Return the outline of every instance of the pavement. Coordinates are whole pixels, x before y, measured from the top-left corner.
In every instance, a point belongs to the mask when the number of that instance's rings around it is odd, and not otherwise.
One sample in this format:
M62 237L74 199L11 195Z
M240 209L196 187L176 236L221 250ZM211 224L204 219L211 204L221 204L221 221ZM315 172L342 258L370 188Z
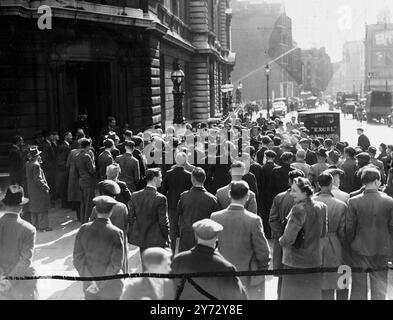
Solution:
M70 210L56 208L50 211L50 225L54 230L50 232L42 233L37 233L36 248L33 260L33 264L37 271L37 275L56 275L79 276L73 266L72 255L75 237L81 224L75 220L75 213ZM44 280L38 280L38 288L40 300L83 300L82 283L78 282L58 280ZM370 139L372 145L377 146L382 142L389 144L393 144L393 129L383 125L375 124L368 124L363 122L362 126L365 128L365 133ZM343 140L347 140L352 145L357 143L356 129L360 124L357 120L342 118L341 126L342 130L341 135ZM128 256L130 273L141 271L141 265L138 247L130 246ZM277 278L272 276L266 277L266 300L276 300ZM390 300L393 299L393 272L389 272L389 279L388 296ZM286 116L290 119L291 113Z

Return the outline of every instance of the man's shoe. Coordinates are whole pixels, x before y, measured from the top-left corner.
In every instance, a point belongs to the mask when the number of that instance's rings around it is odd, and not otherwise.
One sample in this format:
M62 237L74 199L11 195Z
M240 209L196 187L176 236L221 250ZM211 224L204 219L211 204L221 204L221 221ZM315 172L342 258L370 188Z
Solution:
M44 229L45 232L49 232L54 230L53 229L49 227L48 227Z

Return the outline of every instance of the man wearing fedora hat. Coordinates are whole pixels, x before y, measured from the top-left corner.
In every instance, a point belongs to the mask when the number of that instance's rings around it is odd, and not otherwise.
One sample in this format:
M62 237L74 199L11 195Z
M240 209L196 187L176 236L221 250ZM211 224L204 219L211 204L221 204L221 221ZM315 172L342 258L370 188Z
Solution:
M97 213L97 219L81 226L76 236L73 253L73 262L76 269L81 277L92 277L111 276L120 274L124 263L124 238L123 231L118 228L111 223L110 218L113 208L118 202L111 197L105 196L100 196L93 199ZM83 283L83 288L86 300L119 300L123 289L123 283L121 279L116 279L107 281L87 281Z
M223 229L222 225L210 219L204 219L194 223L192 226L194 230L197 241L197 245L190 250L181 253L174 257L171 265L172 273L176 274L205 272L237 272L236 267L224 258L217 250L216 246L218 239L218 235ZM246 291L238 277L233 276L231 277L214 277L193 279L197 284L200 287L211 295L220 300L242 300L247 299ZM181 300L196 300L207 299L207 297L198 292L191 284L187 282L180 297ZM179 284L180 280L179 278L174 283Z
M49 221L48 214L50 207L50 188L47 182L43 169L41 167L42 160L40 155L41 153L35 145L29 149L29 160L26 166L27 187L30 201L29 205L30 207L32 224L36 227L37 231L49 231L53 230L49 226Z
M24 205L28 203L29 199L25 198L23 188L17 185L11 185L7 190L5 197L2 201L5 213L0 220L0 296L0 300L34 300L38 298L37 288L35 280L18 281L14 280L5 280L4 277L13 277L34 276L35 272L34 268L31 266L34 249L36 233L36 229L31 224L20 218L20 214Z

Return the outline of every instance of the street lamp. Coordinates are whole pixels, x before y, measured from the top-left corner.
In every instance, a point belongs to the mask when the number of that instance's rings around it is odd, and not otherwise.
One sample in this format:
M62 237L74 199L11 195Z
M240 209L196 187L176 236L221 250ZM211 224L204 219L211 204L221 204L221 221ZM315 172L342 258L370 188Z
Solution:
M172 91L174 98L174 119L173 123L176 124L182 124L184 123L183 112L183 107L182 103L184 92L182 86L185 76L184 72L180 69L180 64L176 62L174 70L171 75L171 79L173 83L173 93Z
M271 68L269 64L268 63L265 67L265 71L267 83L267 119L271 118L270 117L270 113L269 109L270 105L269 96L269 80L270 76Z
M371 80L373 75L370 71L367 75L369 87L369 93L371 90Z

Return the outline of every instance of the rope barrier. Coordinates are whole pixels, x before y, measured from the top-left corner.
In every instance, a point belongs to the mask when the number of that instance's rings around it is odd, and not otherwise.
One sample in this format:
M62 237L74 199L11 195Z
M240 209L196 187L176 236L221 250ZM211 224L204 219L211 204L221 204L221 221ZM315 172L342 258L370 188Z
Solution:
M229 272L206 272L175 274L138 273L113 275L109 276L91 277L65 276L58 275L36 276L25 276L21 277L17 276L7 276L2 279L15 280L21 281L26 280L46 280L50 279L54 280L75 281L104 281L120 279L135 278L155 278L178 279L203 278L220 277L236 277L259 276L271 276L294 275L321 273L338 273L338 267L336 268L305 268L265 270ZM351 273L370 273L384 271L393 270L393 266L386 266L388 267L372 268L351 268Z

